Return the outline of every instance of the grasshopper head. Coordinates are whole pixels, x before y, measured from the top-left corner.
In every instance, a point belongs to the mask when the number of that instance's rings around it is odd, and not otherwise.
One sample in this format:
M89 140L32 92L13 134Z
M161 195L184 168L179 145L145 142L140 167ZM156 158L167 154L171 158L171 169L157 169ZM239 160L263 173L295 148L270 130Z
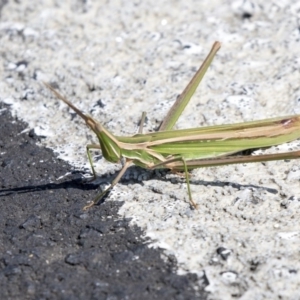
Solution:
M115 163L120 161L121 157L121 152L120 148L118 144L118 140L106 129L98 122L91 117L85 114L63 96L57 91L48 83L44 82L45 86L51 90L55 94L57 98L61 100L65 103L78 114L81 118L85 120L86 124L94 131L97 136L99 140L102 152L105 159L111 162Z
M116 163L120 161L121 157L121 152L120 148L118 144L118 140L102 125L91 117L90 116L86 116L86 122L89 127L94 131L98 138L100 143L102 153L105 159L110 162Z

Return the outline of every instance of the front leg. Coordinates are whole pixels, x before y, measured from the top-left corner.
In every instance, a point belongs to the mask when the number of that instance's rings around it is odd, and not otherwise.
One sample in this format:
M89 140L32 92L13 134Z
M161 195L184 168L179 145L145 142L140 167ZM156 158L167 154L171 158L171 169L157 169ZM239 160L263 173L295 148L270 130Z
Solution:
M86 146L87 154L92 170L93 174L93 180L95 180L97 176L96 177L96 173L93 165L92 158L90 151L92 149L96 149L101 150L101 146L96 144L89 144Z

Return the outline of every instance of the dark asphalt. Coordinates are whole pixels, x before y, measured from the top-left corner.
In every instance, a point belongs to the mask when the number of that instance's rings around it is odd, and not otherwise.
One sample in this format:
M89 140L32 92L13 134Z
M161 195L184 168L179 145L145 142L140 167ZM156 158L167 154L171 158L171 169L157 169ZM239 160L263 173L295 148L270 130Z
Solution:
M161 250L149 249L140 228L129 226L129 220L120 218L117 213L121 202L106 202L85 212L82 209L88 199L92 199L97 192L94 185L82 183L82 175L75 172L59 181L55 180L73 169L67 163L56 158L52 151L35 145L39 138L35 135L33 130L21 133L28 126L10 116L9 107L0 103L0 109L7 108L0 116L0 264L0 299L150 299L206 299L207 294L201 289L195 290L194 286L199 286L199 279L204 289L208 283L205 277L200 279L194 274L180 276L176 274L176 258L166 257Z

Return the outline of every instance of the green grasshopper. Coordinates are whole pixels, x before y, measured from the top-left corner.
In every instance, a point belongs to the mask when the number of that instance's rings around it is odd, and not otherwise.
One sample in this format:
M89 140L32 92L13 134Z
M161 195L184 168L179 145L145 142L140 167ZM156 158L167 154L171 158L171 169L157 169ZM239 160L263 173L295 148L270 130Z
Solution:
M111 133L100 123L91 117L83 113L58 92L50 84L44 83L56 96L76 112L96 134L100 144L90 144L86 146L88 158L91 166L94 178L96 178L96 173L92 161L90 149L101 149L104 158L110 162L117 163L124 159L123 168L108 187L102 192L88 205L83 208L86 209L98 203L106 193L116 185L129 167L133 164L147 169L164 168L173 171L184 171L187 184L189 200L192 207L197 208L197 204L193 201L190 187L188 171L197 168L242 163L258 162L300 158L300 151L260 155L237 155L242 151L260 148L264 148L288 142L300 138L300 115L289 116L242 123L177 130L172 129L197 88L217 52L221 46L219 42L215 42L209 54L190 82L171 108L157 131L153 133L141 134L145 117L143 112L139 133L129 137L115 136Z

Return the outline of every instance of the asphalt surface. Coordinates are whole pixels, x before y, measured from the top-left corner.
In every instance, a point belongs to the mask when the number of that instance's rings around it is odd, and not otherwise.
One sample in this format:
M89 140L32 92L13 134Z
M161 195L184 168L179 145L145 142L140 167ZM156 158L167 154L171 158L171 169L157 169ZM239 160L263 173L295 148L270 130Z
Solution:
M207 294L200 289L208 285L207 277L199 278L194 274L183 276L176 275L176 258L165 256L161 250L148 248L150 241L143 238L143 233L139 228L129 226L129 220L121 218L117 213L122 203L106 201L84 213L82 209L88 199L92 199L97 192L94 185L83 183L81 174L72 171L68 176L64 175L72 169L67 163L56 158L52 151L35 145L41 137L36 136L33 129L29 130L25 124L13 118L9 111L9 107L0 103L0 189L0 299L206 299Z

